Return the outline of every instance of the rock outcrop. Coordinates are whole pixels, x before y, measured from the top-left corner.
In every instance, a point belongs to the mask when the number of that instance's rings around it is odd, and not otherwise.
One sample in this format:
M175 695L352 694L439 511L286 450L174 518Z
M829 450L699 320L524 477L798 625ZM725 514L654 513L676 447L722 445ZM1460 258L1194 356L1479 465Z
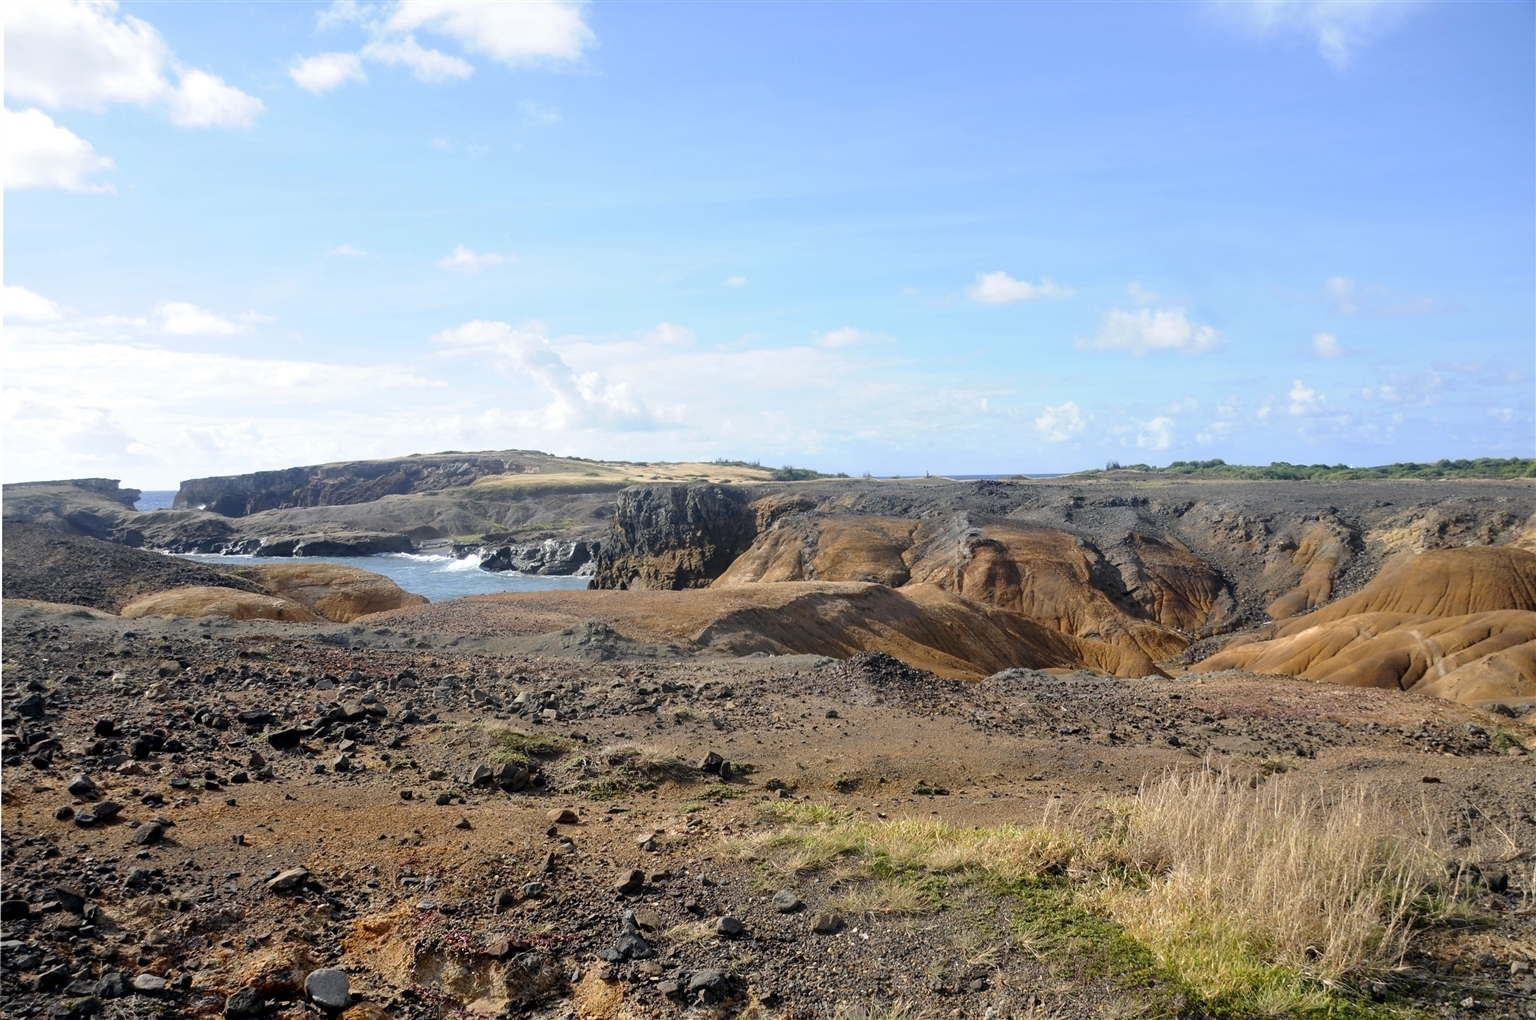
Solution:
M473 597L370 617L370 625L481 636L537 635L598 625L631 642L729 654L810 654L844 658L862 651L882 651L943 676L978 679L1007 668L1088 669L1120 676L1159 675L1146 655L1055 631L998 607L975 603L927 584L894 589L874 583L795 582L674 591L650 589L524 592Z
M255 594L265 594L260 584L198 563L36 525L7 523L4 528L3 557L3 592L5 599L35 599L47 602L80 605L115 612L142 595L185 586L215 587Z
M1230 642L1227 647L1191 668L1202 671L1236 668L1354 686L1401 688L1471 704L1536 701L1536 554L1515 547L1471 547L1434 551L1393 562L1362 590L1306 615L1284 621Z
M594 573L600 543L596 541L563 541L559 539L546 539L540 542L499 545L482 545L475 547L455 546L455 554L480 554L480 568L494 572L514 571L531 575L581 576Z
M278 596L211 586L188 586L143 596L124 605L119 615L129 618L151 616L174 617L201 617L218 616L241 620L267 620L298 623L323 623L325 618L296 601Z
M602 543L592 587L603 589L681 590L708 586L750 547L756 534L756 519L748 494L740 488L715 485L694 486L668 485L624 488L619 494L609 539Z
M450 453L380 460L343 462L238 475L192 479L182 482L174 503L175 508L207 510L228 517L242 517L269 510L345 505L372 502L387 496L465 487L481 477L523 471L531 459L518 450L499 453L471 454Z
M362 616L428 603L425 597L404 590L385 576L357 568L328 563L308 563L300 561L228 568L230 573L256 582L272 595L298 603L324 619L346 624Z

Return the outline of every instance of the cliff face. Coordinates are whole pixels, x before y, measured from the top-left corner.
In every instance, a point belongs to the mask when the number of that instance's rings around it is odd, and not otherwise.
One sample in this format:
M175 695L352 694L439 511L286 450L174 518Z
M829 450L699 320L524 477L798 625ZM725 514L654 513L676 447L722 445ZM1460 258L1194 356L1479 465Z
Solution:
M269 510L367 503L389 496L468 486L481 477L522 471L527 459L512 452L487 454L447 454L373 461L357 461L183 481L173 504L177 508L203 509L229 517L241 517Z
M592 587L603 589L647 589L678 590L707 587L750 547L757 533L756 513L744 490L717 485L634 486L620 491L609 537L601 543Z

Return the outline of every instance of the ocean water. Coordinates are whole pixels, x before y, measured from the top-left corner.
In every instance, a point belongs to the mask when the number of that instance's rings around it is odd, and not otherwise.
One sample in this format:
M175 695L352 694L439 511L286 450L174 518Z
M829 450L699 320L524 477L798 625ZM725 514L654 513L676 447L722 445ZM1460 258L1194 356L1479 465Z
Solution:
M456 559L450 556L395 553L356 557L300 557L293 559L201 554L183 554L183 558L209 564L242 564L297 562L322 562L351 566L388 576L404 590L425 596L431 602L446 601L466 596L511 591L567 590L586 589L589 579L584 577L526 575L513 572L492 572L480 570L478 557Z
M165 509L171 509L178 490L147 490L142 492L134 508L141 512Z

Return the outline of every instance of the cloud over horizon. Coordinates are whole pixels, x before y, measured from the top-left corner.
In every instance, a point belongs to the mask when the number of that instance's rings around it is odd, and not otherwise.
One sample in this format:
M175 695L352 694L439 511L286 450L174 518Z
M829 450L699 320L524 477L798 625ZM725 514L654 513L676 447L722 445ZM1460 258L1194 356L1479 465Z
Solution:
M1152 309L1144 308L1135 312L1113 309L1105 314L1095 337L1074 341L1078 349L1125 352L1137 357L1156 352L1175 352L1183 354L1197 354L1217 350L1225 344L1223 338L1211 327L1192 322L1182 308Z

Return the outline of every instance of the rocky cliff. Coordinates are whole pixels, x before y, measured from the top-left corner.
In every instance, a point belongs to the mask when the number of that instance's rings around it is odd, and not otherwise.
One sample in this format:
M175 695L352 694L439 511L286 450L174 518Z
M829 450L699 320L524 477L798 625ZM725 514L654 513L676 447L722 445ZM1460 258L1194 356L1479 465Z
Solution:
M1058 482L827 482L731 489L680 486L634 487L621 494L597 569L595 588L730 588L780 582L875 582L891 587L926 585L982 605L998 607L1051 630L1118 649L1127 663L1152 661L1174 669L1213 651L1221 636L1294 616L1356 590L1393 556L1464 545L1536 545L1536 489L1524 482L1456 483L1378 482L1320 483L1102 483L1065 479Z
M757 533L756 515L746 490L720 485L690 486L668 485L629 488L619 492L610 534L599 551L592 588L677 590L705 587L727 570L733 561L750 547Z
M183 480L174 503L174 508L207 510L228 517L242 517L269 510L368 503L389 496L465 487L482 477L520 472L534 466L529 455L520 451L474 454L447 453L382 460L343 462L238 475Z

